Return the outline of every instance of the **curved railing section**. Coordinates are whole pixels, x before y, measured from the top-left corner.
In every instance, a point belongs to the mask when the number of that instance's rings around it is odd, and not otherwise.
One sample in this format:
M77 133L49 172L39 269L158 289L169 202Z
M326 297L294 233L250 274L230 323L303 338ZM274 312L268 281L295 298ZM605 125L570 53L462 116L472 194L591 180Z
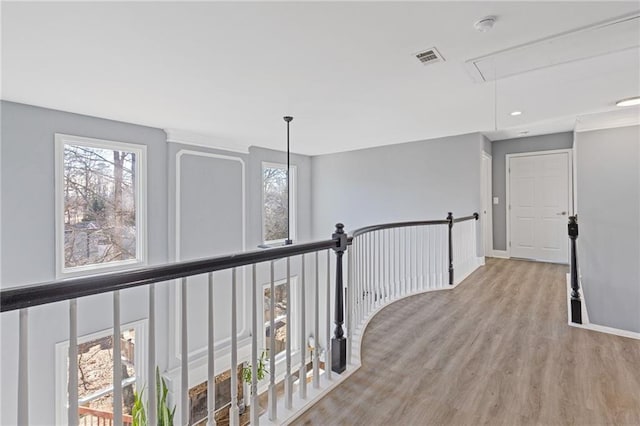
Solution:
M352 345L358 346L360 338L369 320L378 310L392 302L411 295L425 292L452 288L460 282L481 263L476 253L476 228L477 214L456 218L450 212L445 220L437 220L390 223L364 227L353 231L348 252L349 278L347 312L347 333L355 338L349 340L348 350L350 359L355 356L355 361L359 362L359 350L354 350Z
M16 424L29 425L30 401L45 397L40 386L30 387L30 363L43 363L50 353L29 351L29 331L39 326L44 312L68 318L68 353L61 354L67 358L70 373L63 381L67 389L62 401L64 415L58 422L77 426L82 418L112 418L114 424L127 423L129 418L120 403L114 404L113 413L99 412L84 404L78 390L79 334L79 325L96 312L86 312L87 296L108 295L104 302L112 321L112 353L122 353L121 320L130 304L121 304L121 300L136 297L135 303L146 307L147 332L145 340L137 343L146 346L146 383L135 383L144 387L149 424L156 424L158 379L168 378L171 404L177 407L176 424L190 424L190 390L206 381L208 425L214 423L215 411L216 373L227 367L230 377L228 406L230 424L239 425L241 411L248 409L251 424L279 424L288 422L310 406L325 392L358 368L359 360L351 357L367 322L378 309L395 300L420 292L452 288L477 266L476 247L476 215L456 218L450 213L446 219L384 224L357 229L350 237L338 223L331 239L98 275L3 289L0 293L0 309L3 321L13 315L17 321L17 333L6 341L18 349ZM122 357L114 356L111 385L113 401L123 401L123 388L134 379L124 379ZM169 322L166 310L158 306L156 291L162 291L174 311L171 321L175 338L159 351L156 336L169 331L161 327ZM207 329L203 353L189 351L194 321ZM176 364L156 377L157 360L168 349ZM264 392L269 405L263 410L257 401ZM283 300L275 302L277 285L281 285ZM223 348L215 336L230 335ZM346 278L343 272L343 253L347 253ZM194 370L203 371L203 378L194 379ZM259 378L258 369L264 367L268 373ZM228 317L221 325L213 318ZM264 352L281 355L264 358ZM139 301L141 286L147 290ZM246 325L244 335L238 321ZM276 334L287 338L276 342Z

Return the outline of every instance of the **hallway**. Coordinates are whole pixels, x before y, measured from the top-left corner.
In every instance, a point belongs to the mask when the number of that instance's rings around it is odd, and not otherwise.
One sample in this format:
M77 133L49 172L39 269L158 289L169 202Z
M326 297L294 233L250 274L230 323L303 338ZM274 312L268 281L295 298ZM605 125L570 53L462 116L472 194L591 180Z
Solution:
M406 298L383 309L369 324L362 345L362 367L298 419L294 424L317 425L448 425L617 424L640 425L640 341L567 326L566 283L567 266L502 259L488 259L485 267L479 269L454 290L433 292Z

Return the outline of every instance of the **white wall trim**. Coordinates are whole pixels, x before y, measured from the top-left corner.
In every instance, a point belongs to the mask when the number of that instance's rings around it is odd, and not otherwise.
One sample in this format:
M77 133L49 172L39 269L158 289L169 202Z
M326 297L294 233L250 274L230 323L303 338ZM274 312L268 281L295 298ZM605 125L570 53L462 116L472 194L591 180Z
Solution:
M55 390L54 394L55 402L55 412L56 424L61 425L68 423L68 397L67 392L69 339L55 344L54 354L55 370ZM148 322L146 318L121 325L121 332L130 329L135 329L135 337L136 341L134 358L136 375L136 389L141 389L147 386L148 382L146 375L148 370L147 364L148 358L148 338L147 334ZM113 334L113 327L78 337L78 344L108 336Z
M482 159L488 161L488 182L485 182L485 177L481 175L481 189L480 193L485 196L485 200L481 200L481 205L486 202L487 211L485 215L480 217L484 220L482 221L487 223L486 227L488 231L486 236L483 231L483 240L482 242L485 256L489 255L493 249L493 191L492 168L493 170L492 162L493 160L491 155L483 151L482 154ZM488 184L488 191L482 187L484 183ZM482 223L482 228L484 231L484 223Z
M606 121L597 121L589 122L588 117L577 117L576 121L575 132L579 133L584 132L624 127L636 126L640 125L640 119L638 116L631 115L624 117L616 118Z
M174 129L163 129L167 135L167 143L171 142L209 148L246 154L249 154L249 145L240 144L234 141L223 140L212 136L204 135L186 131Z
M569 325L573 327L590 330L598 332L610 334L622 337L625 337L633 339L640 340L640 333L633 332L629 331L590 323L586 324L576 324L569 322Z
M189 155L234 161L239 162L241 166L241 184L242 192L241 196L242 204L242 233L241 237L242 251L246 251L246 169L244 160L240 157L183 149L176 152L175 181L175 252L176 261L181 261L181 204L181 160L183 156ZM173 340L173 344L169 344L171 359L181 360L180 339L179 333L178 314L180 308L181 298L180 286L175 283L173 301L170 305L170 341ZM237 298L242 301L241 309L238 313L240 319L238 336L244 336L248 333L247 322L246 272L243 267L241 270L239 288L241 292ZM189 352L189 359L205 356L208 348L204 346ZM216 342L217 345L228 345L231 341L230 337Z
M571 315L570 298L571 290L570 273L566 274L567 296L567 311L568 325L573 327L595 331L614 335L624 337L640 340L640 333L630 331L591 323L589 318L586 300L581 286L579 292L582 300L581 307L583 324L578 324L571 322Z
M490 257L497 258L501 258L508 259L509 257L508 252L505 250L495 250L495 248L489 256Z
M506 249L507 257L510 257L510 243L511 239L510 234L510 225L511 219L509 206L511 202L510 197L510 159L519 157L547 155L563 153L567 153L569 165L568 178L569 179L568 186L568 202L569 216L574 215L573 196L574 191L573 180L574 176L573 171L574 156L572 147L569 149L561 149L541 151L528 152L508 154L505 155L505 167L506 201L505 205L506 219Z
M54 183L55 191L54 195L55 207L55 269L56 279L99 273L111 272L147 264L148 239L147 235L147 145L114 141L56 133L54 137L55 167ZM64 233L64 149L65 144L85 146L106 149L111 149L132 152L136 155L136 181L137 193L135 194L136 202L136 258L134 259L67 268L64 264L65 250Z

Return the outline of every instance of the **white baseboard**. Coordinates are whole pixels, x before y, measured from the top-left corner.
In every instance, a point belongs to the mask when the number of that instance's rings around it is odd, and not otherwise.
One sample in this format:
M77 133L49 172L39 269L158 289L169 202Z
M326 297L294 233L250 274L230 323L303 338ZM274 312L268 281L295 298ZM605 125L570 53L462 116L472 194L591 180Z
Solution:
M614 335L624 337L640 340L640 333L600 325L591 323L589 319L586 303L583 292L579 291L582 300L581 307L583 324L578 324L571 322L571 318L570 295L571 291L570 278L570 274L567 274L567 304L568 324L573 327L585 329Z
M569 323L569 325L575 327L614 335L624 337L640 340L640 333L604 326L589 323L587 324L579 324Z
M493 250L488 257L501 258L509 258L508 253L506 250Z

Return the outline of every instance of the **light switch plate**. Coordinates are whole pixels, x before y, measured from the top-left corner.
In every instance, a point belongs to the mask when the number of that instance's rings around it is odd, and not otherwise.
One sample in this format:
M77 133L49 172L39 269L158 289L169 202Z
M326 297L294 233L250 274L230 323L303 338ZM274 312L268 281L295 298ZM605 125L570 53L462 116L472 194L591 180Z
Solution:
M494 205L498 205L499 203L499 198L497 197L493 197L493 203Z

